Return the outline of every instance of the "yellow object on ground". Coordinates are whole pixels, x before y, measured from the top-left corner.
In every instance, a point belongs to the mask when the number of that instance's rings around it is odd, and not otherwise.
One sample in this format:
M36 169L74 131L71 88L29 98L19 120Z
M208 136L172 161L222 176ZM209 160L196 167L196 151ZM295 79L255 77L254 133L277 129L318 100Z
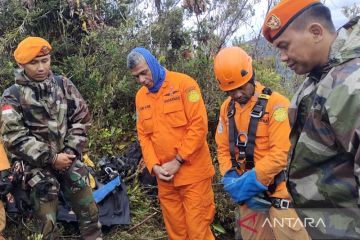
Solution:
M84 154L83 159L84 162L88 167L95 168L95 164L94 163L90 158L88 155L89 154ZM89 185L93 190L96 186L96 183L94 178L89 172Z

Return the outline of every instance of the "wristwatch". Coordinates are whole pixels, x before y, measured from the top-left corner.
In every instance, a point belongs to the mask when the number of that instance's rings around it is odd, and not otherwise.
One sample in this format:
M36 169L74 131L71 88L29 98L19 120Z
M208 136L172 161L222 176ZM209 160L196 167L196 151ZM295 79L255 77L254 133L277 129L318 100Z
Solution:
M185 163L184 162L184 160L182 160L182 158L177 154L175 157L176 160L181 164Z

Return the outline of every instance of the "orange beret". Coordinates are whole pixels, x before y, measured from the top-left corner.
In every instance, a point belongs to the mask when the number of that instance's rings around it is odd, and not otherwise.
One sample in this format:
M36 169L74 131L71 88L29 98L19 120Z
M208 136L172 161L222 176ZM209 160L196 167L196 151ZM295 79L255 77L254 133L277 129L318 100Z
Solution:
M51 44L50 46L49 42L42 38L38 37L27 37L19 43L15 51L14 52L15 61L21 64L25 64L29 62L35 58L36 57L43 56L49 54L52 49Z
M308 9L316 5L323 4L318 0L282 0L280 3L270 10L265 19L262 29L263 34L266 39L271 43L278 38L295 19L301 14Z

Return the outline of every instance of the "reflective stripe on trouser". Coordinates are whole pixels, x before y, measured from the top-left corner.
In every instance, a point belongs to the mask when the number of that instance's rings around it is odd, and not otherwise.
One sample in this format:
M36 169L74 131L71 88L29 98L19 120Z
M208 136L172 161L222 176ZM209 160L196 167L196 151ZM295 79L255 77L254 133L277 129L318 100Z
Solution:
M211 240L215 239L211 231L210 224L212 223L215 212L214 196L212 188L212 178L208 178L206 179L192 184L174 187L172 183L166 183L158 180L159 198L165 224L168 235L170 240Z
M270 208L268 213L262 213L253 211L250 209L248 209L246 205L242 205L237 209L236 214L236 225L235 229L236 239L253 240L264 240L268 239L289 240L311 240L306 230L299 222L294 220L298 218L296 211L292 208L286 209L277 209L273 207ZM294 219L293 221L289 221L289 219Z

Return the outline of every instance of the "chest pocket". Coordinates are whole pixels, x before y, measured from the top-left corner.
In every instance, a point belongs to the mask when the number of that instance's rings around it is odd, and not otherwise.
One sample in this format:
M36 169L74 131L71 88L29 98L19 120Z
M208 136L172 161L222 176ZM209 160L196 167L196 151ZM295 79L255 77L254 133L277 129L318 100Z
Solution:
M256 148L261 149L269 149L269 136L268 129L269 125L259 121L257 129L256 134L255 144Z
M169 123L172 127L178 127L185 126L187 123L188 122L184 111L184 107L182 103L180 96L179 98L180 99L169 102L167 102L167 98L164 98L164 113L165 117Z
M142 126L145 133L146 134L148 134L153 132L154 125L153 121L154 122L152 114L152 111L150 109L146 109L141 112L139 116L141 123Z

